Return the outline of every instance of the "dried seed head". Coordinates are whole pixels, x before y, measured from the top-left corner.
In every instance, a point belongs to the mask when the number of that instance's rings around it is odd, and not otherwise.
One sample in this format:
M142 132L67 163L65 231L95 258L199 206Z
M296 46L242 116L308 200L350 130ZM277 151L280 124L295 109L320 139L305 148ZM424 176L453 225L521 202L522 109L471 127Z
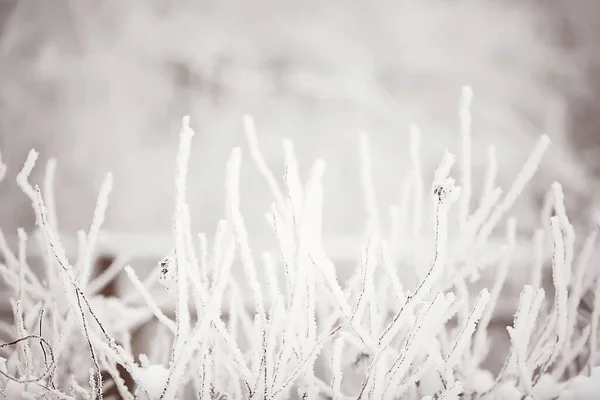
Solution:
M433 194L437 196L440 203L444 202L447 196L447 191L444 187L443 185L437 185L434 187Z
M172 251L169 255L159 262L160 270L160 274L158 278L159 283L161 283L168 291L173 287L175 280L175 271L174 258L174 254Z

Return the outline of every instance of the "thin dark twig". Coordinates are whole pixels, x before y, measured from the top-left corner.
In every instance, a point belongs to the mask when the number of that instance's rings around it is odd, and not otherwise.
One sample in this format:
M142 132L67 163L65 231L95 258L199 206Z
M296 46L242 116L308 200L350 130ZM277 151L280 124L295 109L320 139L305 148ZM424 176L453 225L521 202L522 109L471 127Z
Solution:
M39 324L39 336L41 337L43 336L42 329L44 310L45 309L41 309L40 313ZM40 346L43 353L44 359L44 363L47 368L47 355L45 351L44 347L40 341Z
M100 367L99 363L92 344L90 338L87 325L87 320L86 320L84 311L81 304L81 300L80 296L79 291L76 291L78 305L81 312L82 322L85 334L89 347L92 359L94 364L96 368L97 378L97 398L101 400L103 399L102 389L103 383Z
M16 378L1 370L0 371L0 375L1 375L10 380L19 383L30 383L37 382L43 379L48 375L49 375L52 369L55 364L55 358L50 344L47 340L40 336L31 334L23 337L12 341L7 343L0 344L0 348L3 348L13 346L23 341L32 339L36 339L40 340L40 345L44 344L48 347L51 360L51 364L46 367L46 369L43 374L38 377L27 379L22 379Z
M43 337L43 333L42 329L43 325L43 318L45 310L42 308L40 312L39 325L39 337ZM48 361L47 354L45 348L42 343L41 341L40 343L40 347L42 351L44 359L44 365L47 369L48 367ZM51 369L49 373L49 380L50 386L54 389L56 389L55 385L53 381L54 368Z
M383 339L397 322L404 314L405 310L411 305L414 299L421 294L420 292L424 290L426 282L430 281L437 263L440 257L440 250L438 247L440 232L440 220L439 216L440 210L440 206L443 201L443 194L446 193L442 191L441 187L435 187L434 192L438 197L439 201L436 206L435 230L435 234L434 257L431 266L426 275L417 286L414 293L408 295L403 305L395 315L390 324L389 323L384 332L380 335L378 343L381 347Z

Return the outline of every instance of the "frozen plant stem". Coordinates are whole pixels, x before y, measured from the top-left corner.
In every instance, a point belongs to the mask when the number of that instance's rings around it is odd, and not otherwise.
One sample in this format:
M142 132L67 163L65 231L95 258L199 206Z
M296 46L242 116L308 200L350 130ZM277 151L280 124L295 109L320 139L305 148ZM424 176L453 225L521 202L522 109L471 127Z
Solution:
M463 228L467 221L469 215L472 192L471 183L472 179L471 174L472 149L471 140L471 106L473 95L473 91L471 87L466 86L462 88L460 115L461 141L461 181L462 195L459 201L459 228Z
M412 234L413 245L417 243L421 236L421 233L423 221L423 213L422 209L424 193L421 153L421 134L419 128L415 125L411 125L409 135L409 141L410 155L413 166L412 177L413 208L412 213L413 217L412 224L413 229Z
M550 143L550 138L546 135L542 135L539 139L530 155L523 166L509 190L501 201L495 208L487 221L481 229L477 239L478 244L483 244L489 237L493 230L500 221L504 215L513 205L535 173L541 161L543 155L547 149Z
M398 331L405 312L413 307L413 305L418 304L426 297L434 286L444 266L446 254L446 245L448 233L447 226L447 215L449 207L459 194L460 190L454 186L452 180L447 180L446 182L434 187L432 195L433 202L435 209L435 238L433 262L431 267L413 294L408 297L401 309L396 315L380 337L378 343L378 348L387 347ZM443 182L453 162L453 157L448 153L440 165L436 174L437 182Z
M361 180L363 188L363 192L368 224L367 231L375 233L380 236L381 232L381 222L379 214L373 181L372 163L371 154L371 146L369 137L366 133L360 134L360 144L359 148L360 152L361 168Z
M187 256L186 233L191 229L188 216L185 211L186 198L187 176L189 160L191 148L191 143L194 132L190 127L190 120L188 115L182 119L182 125L180 136L179 148L176 163L175 194L176 192L174 219L173 223L175 243L175 253L177 288L176 319L177 329L171 362L176 364L181 354L181 346L189 334L190 324L190 317L188 307L188 282L186 270L190 267Z

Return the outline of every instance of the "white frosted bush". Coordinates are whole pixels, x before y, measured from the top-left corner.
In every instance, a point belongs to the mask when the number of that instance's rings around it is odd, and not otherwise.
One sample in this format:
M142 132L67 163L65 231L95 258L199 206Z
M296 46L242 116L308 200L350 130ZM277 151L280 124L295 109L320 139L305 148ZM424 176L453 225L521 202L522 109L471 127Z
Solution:
M96 277L92 273L94 254L112 185L110 174L102 187L89 230L78 234L78 257L69 259L56 229L51 175L42 189L27 182L38 155L32 151L17 181L32 203L39 229L28 236L20 229L18 249L10 249L0 234L1 276L10 289L13 323L0 326L11 341L1 345L0 392L5 398L100 399L113 389L124 399L283 399L287 398L374 399L595 399L596 393L600 307L597 271L591 267L597 232L593 231L580 247L574 228L566 215L561 184L552 185L543 217L547 224L534 235L531 265L512 265L518 245L517 220L509 217L510 208L532 178L550 139L541 137L511 187L501 190L496 183L492 156L480 200L472 196L470 115L464 106L457 185L451 176L456 157L446 152L429 185L419 168L420 132L413 127L410 146L414 166L405 183L389 182L403 188L403 203L392 208L388 218L376 205L368 136L361 135L361 179L366 210L364 243L356 270L347 284L339 283L337 267L324 249L322 233L325 162L316 160L306 181L301 179L292 143L284 140L285 172L282 182L264 161L251 117L245 117L248 153L265 179L275 201L266 218L277 244L277 252L253 253L241 209L243 198L239 191L242 150L235 147L227 164L225 214L210 246L205 235L192 233L186 194L187 169L193 135L188 117L184 118L176 164L173 251L143 282L131 266L109 268ZM507 276L522 268L533 280L522 289L512 324L506 328L511 341L510 351L500 372L493 375L483 364L495 345L488 331L496 306L504 302L501 291ZM137 307L123 299L102 297L101 288L122 270L146 304ZM132 333L151 318L161 323L147 355L133 353ZM546 252L551 256L554 298L547 296L540 281ZM41 275L34 272L26 249L35 246L41 248L45 266ZM175 302L175 317L170 317L152 288L159 282L165 283L161 296ZM587 303L593 302L587 317L580 313L581 303ZM494 267L494 281L480 280ZM128 387L123 377L132 377L136 387ZM474 290L477 280L488 287Z

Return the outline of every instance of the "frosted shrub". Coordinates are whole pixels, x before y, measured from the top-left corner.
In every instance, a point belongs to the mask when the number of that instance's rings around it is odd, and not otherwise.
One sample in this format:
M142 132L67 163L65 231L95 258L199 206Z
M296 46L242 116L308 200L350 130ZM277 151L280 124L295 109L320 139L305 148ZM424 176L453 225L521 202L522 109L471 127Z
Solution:
M561 184L552 185L543 214L545 225L533 235L532 264L524 267L533 280L522 290L512 325L506 327L512 347L498 375L486 370L483 362L495 347L488 331L506 279L518 245L516 220L508 215L510 208L532 177L550 140L542 136L511 187L504 191L496 185L494 152L490 150L488 170L479 202L472 197L469 101L465 101L462 114L461 151L458 166L460 188L451 174L456 157L446 152L429 186L422 175L420 163L420 132L413 126L410 139L413 168L403 185L402 203L391 208L387 219L376 205L367 135L361 135L362 182L366 209L364 245L360 262L347 284L339 283L336 267L322 246L322 218L324 161L316 160L306 181L302 181L291 141L284 141L285 175L281 183L264 162L252 118L244 117L248 154L264 177L275 201L266 218L278 245L278 253L253 254L240 206L243 201L238 190L243 150L235 147L227 165L225 218L218 224L211 247L204 234L194 235L190 227L186 191L187 168L194 131L184 117L177 163L175 212L173 222L174 251L142 282L130 266L109 268L98 276L91 275L94 252L112 185L110 174L102 187L89 230L78 234L78 259L69 260L58 236L52 190L54 164L49 165L43 189L27 182L38 155L32 150L17 181L32 202L39 229L30 238L20 229L18 249L12 250L0 234L1 275L9 288L14 323L0 326L12 340L1 345L0 373L1 393L5 398L100 399L115 391L124 399L283 399L287 398L370 399L594 399L598 390L598 335L600 316L599 278L591 266L597 232L590 233L579 247L574 229L565 212ZM152 317L164 326L168 339L158 332L152 344L162 352L165 343L172 343L167 363L150 355L132 353L132 332ZM102 287L123 271L147 305L139 307L100 295ZM34 273L25 250L31 240L43 250L45 263L42 275ZM149 290L159 282L165 284L164 294L175 302L175 318L169 317ZM540 283L546 252L551 255L554 296L549 299ZM495 280L477 292L472 287L491 268L495 268ZM236 265L242 266L243 276L233 272ZM470 89L464 88L465 99L470 100ZM583 317L582 305L590 311Z

